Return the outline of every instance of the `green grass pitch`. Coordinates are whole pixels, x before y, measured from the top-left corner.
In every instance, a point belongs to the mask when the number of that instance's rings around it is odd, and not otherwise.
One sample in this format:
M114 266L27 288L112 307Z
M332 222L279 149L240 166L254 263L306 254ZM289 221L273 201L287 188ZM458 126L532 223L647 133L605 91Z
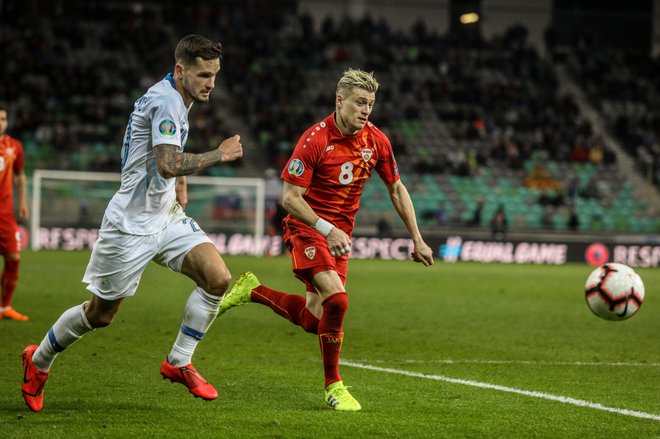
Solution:
M198 348L193 361L202 374L219 389L220 397L212 403L193 398L182 386L161 379L158 366L169 351L181 323L183 306L193 285L188 279L156 265L149 266L135 297L125 300L112 326L88 334L58 357L45 388L45 406L41 413L30 413L20 396L20 354L25 344L38 343L60 314L90 296L80 282L89 256L87 252L25 251L14 306L31 317L29 322L0 321L0 437L121 437L404 438L437 437L555 438L660 437L660 269L638 269L646 285L646 300L638 314L624 322L608 322L593 316L586 306L582 286L591 269L588 265L530 266L435 263L430 269L410 262L352 260L347 287L350 297L342 359L378 370L342 365L342 377L364 409L359 413L338 413L324 408L323 379L317 339L256 303L230 311L215 322ZM225 257L235 279L241 271L253 270L267 286L291 292L302 293L302 284L291 276L289 258ZM587 406L574 405L575 400L592 402ZM514 393L506 388L540 394ZM625 410L652 418L635 417ZM545 396L564 397L553 401Z

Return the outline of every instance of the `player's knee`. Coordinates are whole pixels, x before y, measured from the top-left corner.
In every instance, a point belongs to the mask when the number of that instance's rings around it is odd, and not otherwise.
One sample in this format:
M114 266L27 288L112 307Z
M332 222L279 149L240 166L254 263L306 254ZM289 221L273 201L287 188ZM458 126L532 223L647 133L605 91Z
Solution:
M323 312L326 313L326 312L333 315L345 315L348 309L348 297L346 293L338 293L332 295L323 301Z
M319 320L315 318L313 319L309 319L303 320L301 326L305 332L318 335Z
M113 322L115 313L101 313L99 314L95 314L87 316L88 321L93 328L101 328L109 326Z
M208 280L207 284L204 289L208 293L215 296L222 296L228 289L231 283L232 278L229 272L226 271L220 274L219 274Z
M94 328L100 328L109 326L113 321L116 314L118 310L118 306L110 308L103 308L90 303L85 310L85 316L90 325Z

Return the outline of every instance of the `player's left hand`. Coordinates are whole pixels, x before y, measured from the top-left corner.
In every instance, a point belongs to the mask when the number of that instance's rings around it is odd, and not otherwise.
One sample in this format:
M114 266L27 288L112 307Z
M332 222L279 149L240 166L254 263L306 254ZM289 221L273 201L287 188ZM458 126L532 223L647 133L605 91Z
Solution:
M351 240L349 236L339 228L335 227L331 231L326 238L328 243L328 247L332 256L336 257L340 257L346 254L350 253L351 247Z
M423 263L426 267L434 264L433 256L433 250L424 242L419 243L421 244L416 244L412 253L411 254L412 259L416 262Z
M18 217L19 221L25 221L30 218L29 217L29 212L27 206L28 205L20 205L18 211Z

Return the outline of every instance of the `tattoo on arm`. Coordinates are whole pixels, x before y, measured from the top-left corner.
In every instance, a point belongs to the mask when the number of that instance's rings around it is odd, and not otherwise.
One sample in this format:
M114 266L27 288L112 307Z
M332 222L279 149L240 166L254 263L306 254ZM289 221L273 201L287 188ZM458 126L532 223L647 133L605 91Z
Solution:
M179 152L176 146L170 145L159 145L154 148L159 171L163 177L168 178L188 175L197 172L221 161L222 157L222 153L217 150L210 151L205 153L195 154Z

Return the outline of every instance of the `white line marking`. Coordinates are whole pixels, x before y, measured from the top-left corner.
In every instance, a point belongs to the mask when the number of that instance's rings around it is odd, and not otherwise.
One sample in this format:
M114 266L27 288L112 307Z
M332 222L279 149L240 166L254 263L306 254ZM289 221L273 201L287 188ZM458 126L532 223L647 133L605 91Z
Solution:
M568 404L621 414L623 415L660 421L660 415L656 414L638 411L605 406L601 404L572 398L559 395L555 395L534 391L530 391L487 383L483 382L453 378L439 375L431 375L395 369L378 367L355 362L342 360L341 365L375 371L426 379L465 385L480 388L497 390L512 393L555 401Z
M473 360L467 359L463 360L441 359L435 360L368 360L369 362L382 363L390 363L395 362L409 364L429 363L452 364L483 364L506 365L536 365L543 366L547 365L554 366L597 366L620 367L659 367L660 363L621 362L585 362L577 361L573 362L561 361L543 361L521 360Z

